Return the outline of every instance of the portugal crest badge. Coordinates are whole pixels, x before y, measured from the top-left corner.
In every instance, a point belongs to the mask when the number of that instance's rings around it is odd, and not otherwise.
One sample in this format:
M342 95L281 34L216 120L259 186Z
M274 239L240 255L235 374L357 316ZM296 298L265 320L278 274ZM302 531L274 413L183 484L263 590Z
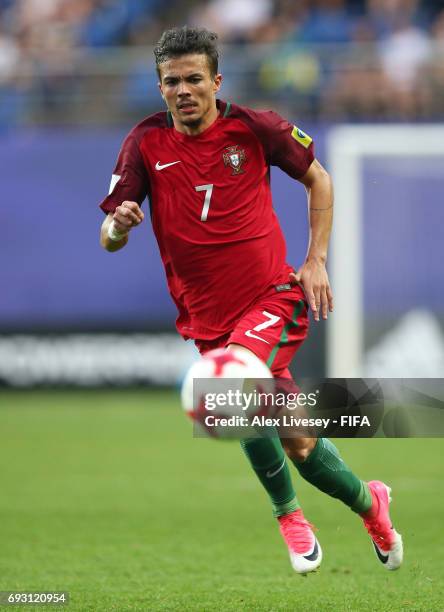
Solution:
M242 168L243 163L246 159L245 151L239 148L238 144L234 146L230 146L226 148L223 154L223 158L225 166L229 165L232 169L232 176L240 174L244 172Z

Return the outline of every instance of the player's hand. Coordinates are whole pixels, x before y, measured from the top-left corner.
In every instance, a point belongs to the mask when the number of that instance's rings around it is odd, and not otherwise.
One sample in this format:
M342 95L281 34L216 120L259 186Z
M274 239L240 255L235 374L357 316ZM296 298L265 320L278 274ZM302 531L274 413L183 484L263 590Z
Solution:
M327 272L325 267L325 263L319 260L312 259L306 261L299 269L296 273L290 273L290 282L295 283L301 283L313 314L315 321L319 321L321 312L323 320L327 319L328 313L333 311L333 295L330 286Z
M134 227L143 222L144 214L140 207L136 202L124 201L121 205L117 207L113 215L114 226L117 232L122 233L127 233Z

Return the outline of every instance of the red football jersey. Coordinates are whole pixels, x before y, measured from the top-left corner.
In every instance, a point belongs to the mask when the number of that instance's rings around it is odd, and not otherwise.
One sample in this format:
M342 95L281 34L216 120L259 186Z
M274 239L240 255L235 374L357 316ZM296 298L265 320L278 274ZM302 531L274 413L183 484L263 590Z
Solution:
M126 199L142 204L145 197L149 198L152 224L166 272L169 289L179 311L176 327L185 338L214 339L232 330L236 323L254 302L275 285L287 283L291 268L286 262L286 248L284 238L272 205L269 171L271 165L277 165L296 180L306 173L314 158L312 140L273 111L259 112L218 100L219 119L198 136L189 136L175 130L170 112L160 112L149 117L136 126L125 139L115 168L110 193L101 204L102 211L110 214Z

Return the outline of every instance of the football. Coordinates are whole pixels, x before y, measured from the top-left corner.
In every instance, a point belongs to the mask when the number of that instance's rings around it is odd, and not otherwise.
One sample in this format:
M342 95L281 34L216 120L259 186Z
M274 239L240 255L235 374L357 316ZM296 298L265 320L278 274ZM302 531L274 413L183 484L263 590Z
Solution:
M273 393L274 387L273 375L268 367L252 353L241 349L217 349L208 352L191 366L186 375L182 386L181 395L182 406L185 412L194 422L194 432L196 436L207 436L219 438L236 438L251 435L249 424L253 417L263 412L265 402L261 398L261 394Z

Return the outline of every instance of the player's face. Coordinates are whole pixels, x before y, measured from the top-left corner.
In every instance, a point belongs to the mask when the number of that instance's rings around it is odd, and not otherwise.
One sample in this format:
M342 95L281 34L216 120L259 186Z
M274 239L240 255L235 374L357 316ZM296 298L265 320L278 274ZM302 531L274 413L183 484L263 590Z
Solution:
M220 88L222 78L220 74L212 76L210 70L207 56L203 54L189 54L180 57L171 59L161 64L160 69L161 75L160 90L169 110L172 114L176 129L189 134L197 134L202 132L217 118L216 95Z

